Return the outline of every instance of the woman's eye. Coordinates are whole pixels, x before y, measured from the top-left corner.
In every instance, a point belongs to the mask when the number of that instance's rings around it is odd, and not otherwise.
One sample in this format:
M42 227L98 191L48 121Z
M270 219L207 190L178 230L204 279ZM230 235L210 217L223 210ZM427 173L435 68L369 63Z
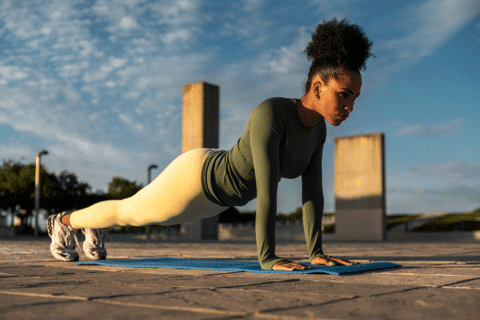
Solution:
M348 99L350 95L348 93L344 92L341 93L341 94L343 98Z

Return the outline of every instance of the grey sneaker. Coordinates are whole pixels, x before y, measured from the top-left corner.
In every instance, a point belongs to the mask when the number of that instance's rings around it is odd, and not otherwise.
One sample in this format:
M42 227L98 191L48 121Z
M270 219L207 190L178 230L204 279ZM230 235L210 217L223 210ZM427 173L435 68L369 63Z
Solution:
M107 254L106 250L104 246L105 236L108 235L105 229L94 229L86 228L81 230L85 236L85 240L83 244L83 249L85 254L89 259L94 260L102 260L106 259Z
M79 261L79 254L75 251L75 247L78 246L78 241L76 235L76 231L71 227L66 225L61 222L61 218L69 212L63 212L58 214L49 216L47 222L47 228L48 234L52 240L52 242L50 246L50 250L54 257L59 260L68 262L73 261Z

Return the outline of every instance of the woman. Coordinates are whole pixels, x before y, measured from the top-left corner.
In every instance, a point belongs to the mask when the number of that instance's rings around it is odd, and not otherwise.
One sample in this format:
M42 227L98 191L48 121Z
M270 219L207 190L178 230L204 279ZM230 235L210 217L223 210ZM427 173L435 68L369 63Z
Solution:
M103 243L104 232L100 229L118 225L132 225L137 226L153 223L172 225L216 215L231 206L241 206L257 197L256 228L257 251L262 268L272 270L307 270L306 265L275 256L275 225L278 183L280 179L302 177L302 192L304 228L311 265L352 265L349 261L323 255L321 236L321 223L323 211L322 171L321 166L323 146L326 138L326 121L334 126L340 125L353 110L354 101L360 93L361 81L360 69L364 69L372 45L360 27L345 21L332 20L319 24L305 51L309 60L313 60L305 87L305 94L301 99L271 98L260 104L251 114L242 137L231 150L201 149L192 150L178 157L150 184L131 197L123 200L104 201L82 210L51 216L48 221L49 234L52 238L51 251L58 260L69 261L78 260L75 245L74 229L85 228L86 239L83 247L87 256L92 259L105 259L106 253Z

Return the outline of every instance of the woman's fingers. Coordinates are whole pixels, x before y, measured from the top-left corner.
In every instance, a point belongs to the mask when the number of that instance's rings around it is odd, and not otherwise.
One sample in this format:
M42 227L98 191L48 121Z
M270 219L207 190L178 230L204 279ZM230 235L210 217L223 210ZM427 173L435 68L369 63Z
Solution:
M330 260L334 262L338 265L345 265L347 266L355 264L356 263L346 260L339 259L337 258L331 257Z
M298 271L308 270L313 269L303 264L287 260L283 260L274 264L271 270L282 271ZM325 265L330 266L341 265L345 265L347 266L357 264L357 263L333 257L329 257L329 259L319 257L315 257L311 262L312 265Z
M274 264L274 265L271 270L282 271L297 271L310 270L311 268L305 265L295 262L287 260L283 260Z
M311 261L311 264L316 265L321 265L334 266L335 264L336 263L328 259L317 257Z
M347 266L357 264L357 263L346 260L341 259L333 257L330 257L329 259L318 257L316 258L314 258L311 262L311 264L316 265L325 265L330 266L341 265L345 265Z

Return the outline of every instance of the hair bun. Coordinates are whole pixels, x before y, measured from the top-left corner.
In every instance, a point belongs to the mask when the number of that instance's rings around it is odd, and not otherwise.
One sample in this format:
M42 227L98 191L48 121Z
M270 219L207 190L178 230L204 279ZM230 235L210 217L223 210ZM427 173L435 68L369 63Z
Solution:
M343 66L349 69L356 70L366 69L365 63L368 57L372 56L370 49L372 42L366 36L361 27L355 24L350 24L348 20L344 19L339 22L335 18L329 21L325 21L318 25L314 33L312 33L312 39L305 50L308 59L313 60L313 64L318 64L338 66Z

